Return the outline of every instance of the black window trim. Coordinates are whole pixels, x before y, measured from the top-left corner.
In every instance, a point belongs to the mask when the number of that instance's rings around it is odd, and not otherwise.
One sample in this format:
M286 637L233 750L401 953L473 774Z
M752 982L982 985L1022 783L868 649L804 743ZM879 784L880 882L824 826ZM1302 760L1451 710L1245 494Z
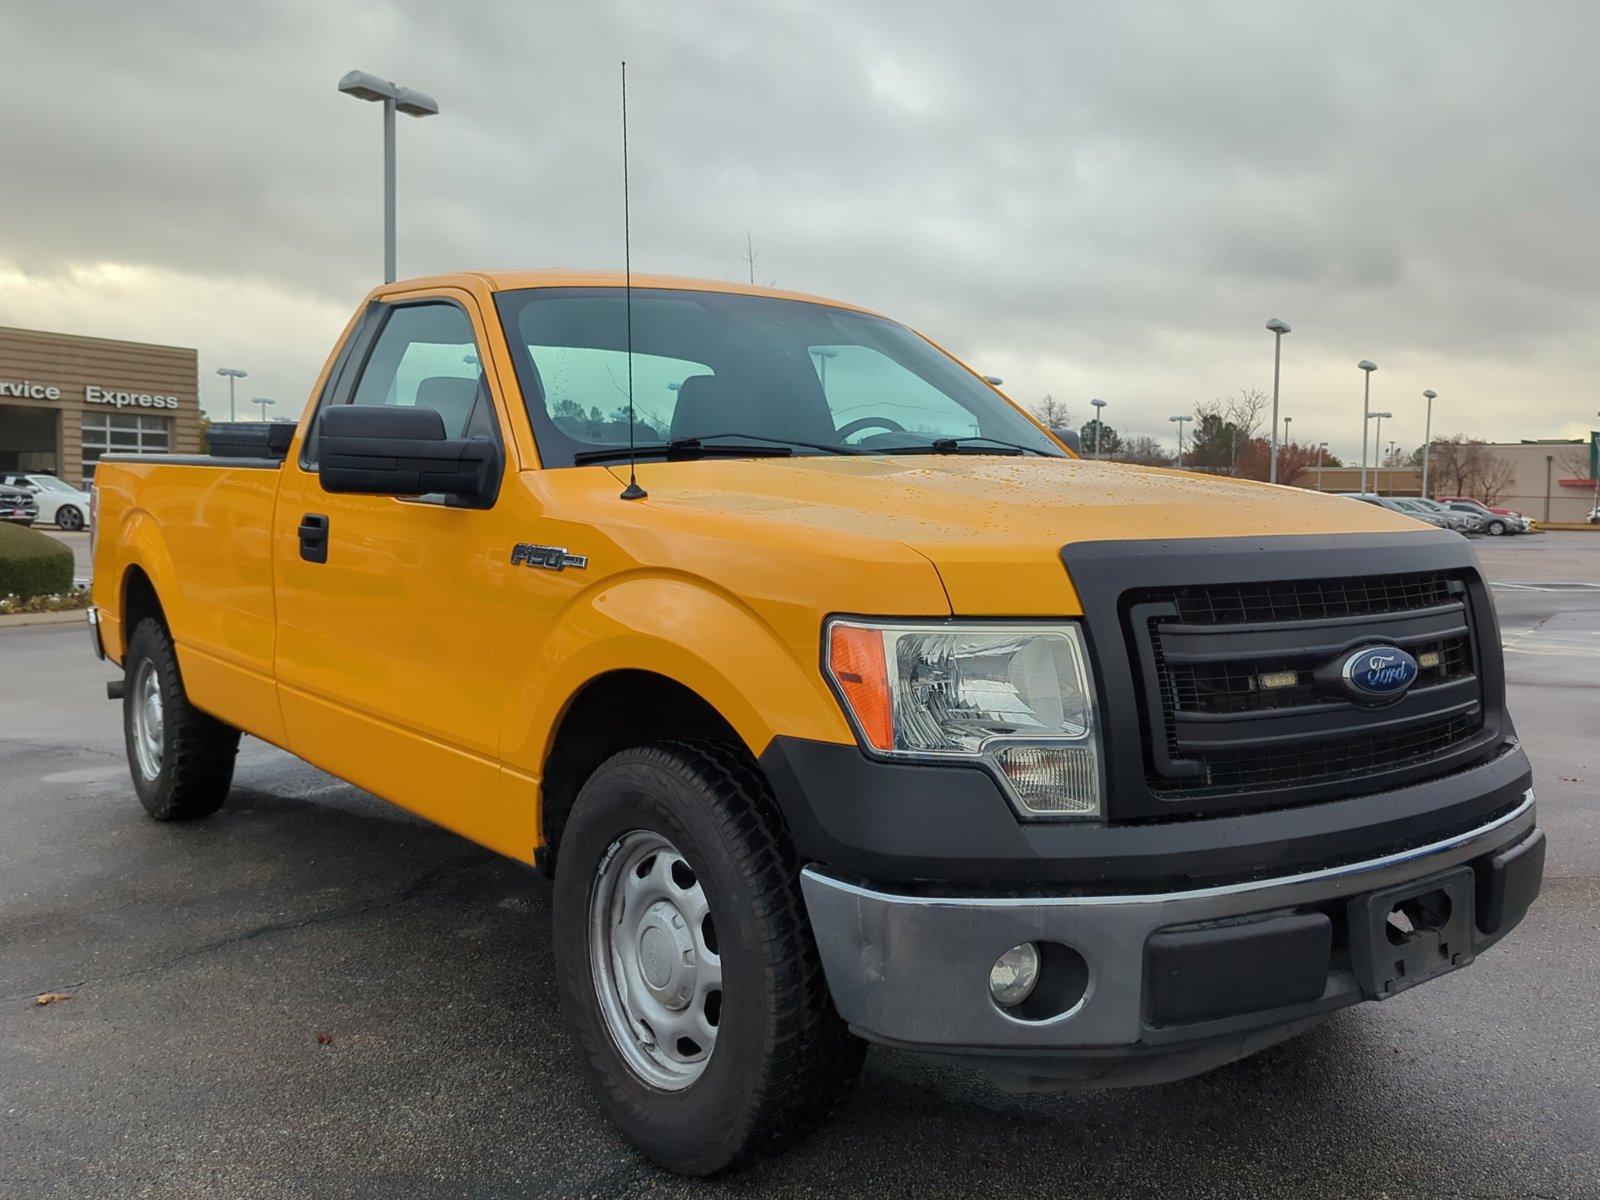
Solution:
M396 312L402 309L437 304L451 305L460 312L473 332L473 343L480 362L480 385L488 393L494 433L493 438L499 461L499 474L503 477L507 460L503 423L493 404L493 392L482 364L487 361L467 307L453 297L438 295L417 295L391 301L375 300L370 302L336 358L302 438L298 464L303 472L316 476L318 468L311 451L317 421L323 409L331 405L348 404L367 368L376 345ZM446 497L401 497L407 503L453 507L464 507ZM498 498L498 486L494 498L485 504L471 507L491 508Z

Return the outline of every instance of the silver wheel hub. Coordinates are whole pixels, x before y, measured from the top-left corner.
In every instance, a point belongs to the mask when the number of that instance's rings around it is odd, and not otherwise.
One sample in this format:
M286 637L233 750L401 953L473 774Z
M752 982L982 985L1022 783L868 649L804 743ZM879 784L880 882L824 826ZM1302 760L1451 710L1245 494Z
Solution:
M164 749L164 720L163 701L159 674L153 662L146 658L139 663L132 691L132 716L134 751L140 773L147 780L155 780L160 774Z
M672 843L653 831L636 830L614 841L597 868L590 904L590 958L597 998L607 1029L627 1065L642 1081L666 1091L688 1087L703 1073L714 1049L721 1012L721 967L707 899L695 873Z

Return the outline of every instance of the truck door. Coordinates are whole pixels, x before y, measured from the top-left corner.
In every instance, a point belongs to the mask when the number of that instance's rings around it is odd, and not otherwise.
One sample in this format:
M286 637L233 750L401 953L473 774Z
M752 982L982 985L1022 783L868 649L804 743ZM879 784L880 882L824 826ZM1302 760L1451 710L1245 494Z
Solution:
M506 657L515 643L515 601L502 565L515 521L505 511L518 497L504 479L493 507L465 508L440 499L330 494L318 482L315 417L296 453L286 462L274 522L277 618L276 666L289 749L321 767L496 849L526 858L533 840L524 820L511 820L502 795L497 742L507 687ZM482 315L466 292L445 290L372 307L331 373L319 403L427 407L441 412L448 437L493 437L501 446L507 477L516 470L494 382L486 376Z

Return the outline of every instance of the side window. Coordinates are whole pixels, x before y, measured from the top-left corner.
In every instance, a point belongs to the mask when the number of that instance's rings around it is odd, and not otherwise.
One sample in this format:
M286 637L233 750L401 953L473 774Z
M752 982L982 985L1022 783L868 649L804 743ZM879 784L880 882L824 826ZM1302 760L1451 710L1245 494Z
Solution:
M980 434L978 417L949 396L891 358L868 346L850 344L807 347L837 431L851 430L847 440L854 442L858 436L900 429L914 433L956 437Z
M390 315L374 345L351 398L351 404L429 408L441 413L447 438L495 437L495 424L470 321L462 310L450 303L423 303L398 307Z

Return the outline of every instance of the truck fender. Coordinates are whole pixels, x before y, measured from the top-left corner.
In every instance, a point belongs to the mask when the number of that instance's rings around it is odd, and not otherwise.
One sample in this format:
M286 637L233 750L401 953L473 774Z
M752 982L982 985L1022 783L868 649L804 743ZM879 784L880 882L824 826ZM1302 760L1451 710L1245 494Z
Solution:
M614 578L577 596L561 613L532 655L527 670L509 691L502 743L505 762L514 769L539 776L565 710L590 682L618 670L648 671L673 680L694 692L724 718L756 757L778 733L853 745L854 738L836 701L819 674L819 647L807 644L804 659L757 613L734 596L692 577L654 573Z
M107 653L115 661L121 663L132 629L127 627L126 610L128 584L132 571L137 568L147 577L170 623L176 619L173 610L180 597L177 574L169 548L156 520L142 509L129 513L119 525L116 535L116 546L109 560L122 564L121 572L115 581L115 593L101 596L97 585L95 601L102 613L102 635Z

